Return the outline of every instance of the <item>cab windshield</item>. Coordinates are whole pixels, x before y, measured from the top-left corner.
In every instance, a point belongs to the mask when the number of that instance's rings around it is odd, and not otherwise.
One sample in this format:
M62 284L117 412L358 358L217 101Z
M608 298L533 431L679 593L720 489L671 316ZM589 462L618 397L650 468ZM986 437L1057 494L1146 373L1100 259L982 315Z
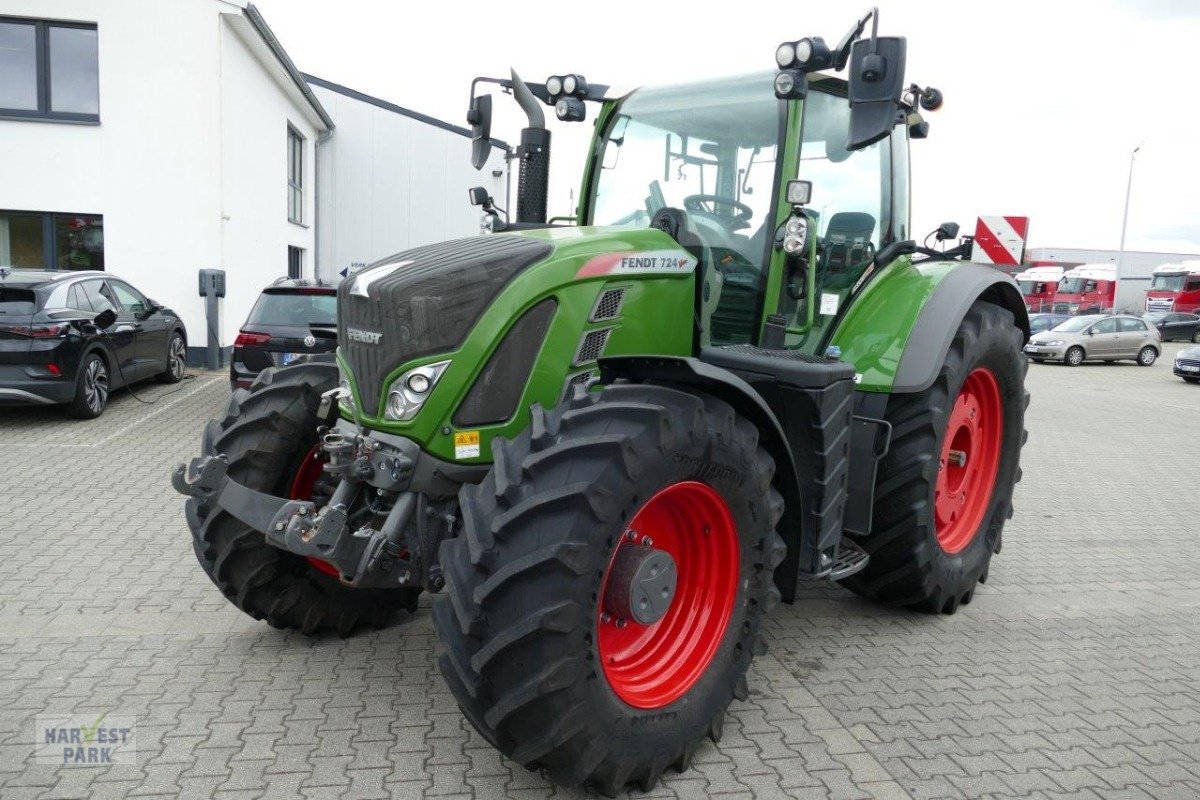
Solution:
M740 261L757 265L762 259L771 206L781 108L773 93L771 75L765 74L683 86L644 88L633 93L620 104L606 138L592 208L592 224L645 227L659 210L669 207L684 211L697 235L709 246L721 248Z
M1075 317L1064 322L1054 328L1055 331L1068 332L1080 332L1103 317L1093 315L1087 316Z
M1075 277L1073 278L1064 278L1059 284L1057 291L1060 293L1081 293L1086 290L1089 291L1094 290L1095 286L1088 287L1089 280L1082 278Z
M1182 274L1174 275L1156 275L1152 277L1151 289L1155 290L1177 292L1183 291L1186 275Z

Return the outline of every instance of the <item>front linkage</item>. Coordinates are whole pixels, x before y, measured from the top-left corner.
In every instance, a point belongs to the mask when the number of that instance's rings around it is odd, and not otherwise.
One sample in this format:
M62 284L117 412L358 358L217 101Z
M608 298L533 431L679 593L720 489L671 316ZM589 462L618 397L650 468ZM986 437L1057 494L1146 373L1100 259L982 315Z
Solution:
M442 590L444 582L436 553L441 540L453 534L458 523L456 500L435 501L423 491L418 476L435 480L441 471L413 440L376 431L365 432L341 420L332 420L341 389L324 392L318 416L329 424L318 426L318 445L309 457L323 460L323 471L338 483L330 499L323 507L308 499L290 499L249 488L227 475L228 459L221 453L205 455L177 466L171 478L175 489L209 507L219 507L246 525L264 534L266 542L280 549L330 566L342 585L357 589L392 589L419 586L433 593ZM378 529L365 524L351 530L359 515L352 511L365 506L371 512L367 519L384 518Z

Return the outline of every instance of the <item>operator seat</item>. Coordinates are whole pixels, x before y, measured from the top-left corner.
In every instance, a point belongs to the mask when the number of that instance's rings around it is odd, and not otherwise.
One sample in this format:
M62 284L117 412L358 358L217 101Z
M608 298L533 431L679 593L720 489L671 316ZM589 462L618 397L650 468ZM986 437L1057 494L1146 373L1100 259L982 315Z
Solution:
M716 264L712 263L710 248L694 230L685 211L670 207L664 207L654 214L649 226L665 232L697 260L701 286L701 320L711 321L722 294L723 284L723 277ZM701 343L706 346L711 340L711 322L703 326L701 333Z
M819 264L822 285L831 288L844 288L852 285L868 262L873 253L871 238L876 226L876 220L872 215L864 212L839 212L832 215L823 238L823 247Z

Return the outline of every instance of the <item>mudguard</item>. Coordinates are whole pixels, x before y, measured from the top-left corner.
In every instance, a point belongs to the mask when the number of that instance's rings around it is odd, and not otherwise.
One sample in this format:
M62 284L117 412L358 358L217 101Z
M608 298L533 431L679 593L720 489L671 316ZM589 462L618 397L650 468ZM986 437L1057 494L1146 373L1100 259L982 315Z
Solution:
M1027 339L1029 332L1028 314L1015 279L990 266L950 261L931 261L914 265L907 257L890 264L855 297L837 326L829 343L841 348L843 360L855 365L857 389L864 392L901 393L921 392L933 383L957 330L971 305L981 299L1010 310Z
M730 404L740 414L755 424L760 432L760 442L775 461L776 473L773 483L785 500L784 514L777 528L788 547L787 557L775 570L775 581L784 602L794 602L800 566L801 541L804 521L801 497L801 478L782 425L767 403L751 385L728 370L694 358L674 357L631 356L600 359L601 383L608 384L619 378L636 381L654 381L694 386Z

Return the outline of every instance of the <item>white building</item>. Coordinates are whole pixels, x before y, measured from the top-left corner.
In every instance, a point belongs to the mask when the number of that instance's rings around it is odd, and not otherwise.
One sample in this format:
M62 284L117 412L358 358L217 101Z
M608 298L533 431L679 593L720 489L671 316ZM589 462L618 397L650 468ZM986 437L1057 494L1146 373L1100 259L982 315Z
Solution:
M1135 282L1148 284L1153 270L1161 265L1181 262L1185 260L1200 259L1200 255L1191 254L1125 250L1123 258L1118 250L1102 250L1071 248L1037 247L1028 249L1025 256L1025 265L1055 265L1067 268L1084 264L1111 264L1116 265L1119 257L1121 261L1120 276L1122 281L1127 279Z
M479 211L466 203L468 186L486 184L498 199L505 196L504 144L492 149L499 178L469 169L469 141L463 130L322 81L314 93L252 4L239 0L0 0L0 265L37 268L103 269L127 279L154 299L177 310L187 325L193 356L206 344L206 321L196 273L205 267L225 270L227 289L218 336L228 348L261 288L282 275L331 277L352 262L368 262L409 246L478 232ZM346 120L344 137L328 112L322 98Z
M197 288L198 268L223 268L228 275L220 340L228 345L262 285L287 271L289 258L311 275L314 148L333 127L332 122L252 6L220 0L161 2L154 0L0 0L0 139L5 154L0 182L0 263L32 267L105 269L121 276L182 315L193 347L204 345L205 319Z
M493 139L488 163L478 172L470 165L471 131L313 76L305 75L316 96L337 123L337 131L317 152L317 264L320 278L334 281L343 270L356 268L411 247L478 233L481 210L468 204L467 189L483 185L502 206L507 195L507 144Z

